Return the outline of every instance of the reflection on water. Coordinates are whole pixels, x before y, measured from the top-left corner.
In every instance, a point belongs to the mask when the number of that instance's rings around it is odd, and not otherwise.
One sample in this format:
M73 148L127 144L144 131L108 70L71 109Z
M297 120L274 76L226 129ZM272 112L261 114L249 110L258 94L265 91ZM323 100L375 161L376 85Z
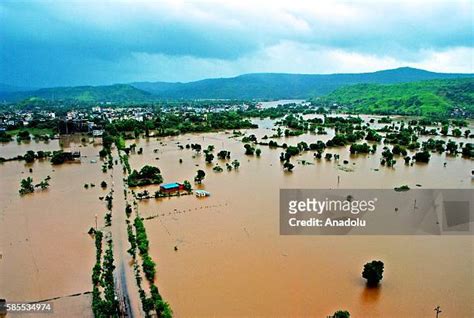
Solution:
M383 288L383 284L379 285L381 286L373 287L369 287L367 286L362 289L361 297L360 298L362 303L364 304L371 305L375 303L379 300Z
M297 159L309 161L310 165L295 164L294 173L283 173L279 157L280 150L261 146L261 158L245 156L242 143L229 133L200 134L156 139L126 141L143 148L143 155L134 154L130 158L131 168L138 169L147 163L161 168L166 183L193 179L198 169L205 170L206 176L200 188L211 192L211 197L200 199L190 196L141 201L138 208L144 217L158 216L145 222L150 240L150 254L157 263L157 286L178 317L241 316L289 317L302 316L324 317L340 309L349 310L354 317L431 317L434 306L440 305L447 317L470 317L473 309L473 237L439 237L371 236L359 237L279 236L278 198L279 188L392 188L405 184L413 188L418 184L425 188L472 188L471 176L472 161L435 154L428 165L405 166L400 158L393 169L379 166L381 145L375 155L351 156L346 148L327 150L341 155L340 162L315 160L311 151ZM47 162L35 162L32 167L35 181L51 174L51 188L20 199L17 192L20 179L29 175L28 168L22 162L9 162L0 166L0 199L1 215L0 248L4 256L0 261L0 290L5 298L32 300L85 291L91 289L90 274L94 261L93 242L86 232L94 223L94 214L103 214L104 206L97 198L105 193L100 187L84 189L83 184L92 182L97 185L109 176L100 172L100 162L93 164L89 159L95 158L100 148L78 141L62 144L80 150L85 157L80 164L53 167ZM225 169L222 173L212 172L213 165L204 163L204 155L177 148L179 143L214 144L216 153L222 149L231 150L231 160L238 159L241 164L237 171L226 171L224 161L214 159ZM366 289L361 278L363 264L373 259L379 259L385 262L384 279L379 290ZM0 148L0 156L6 157L25 153L29 149L59 149L59 141L51 141L48 145L11 143ZM309 143L331 138L332 131L328 130L329 135L320 136L309 134L297 137L282 138L279 143L295 144L303 140ZM273 135L270 120L258 121L261 128L245 131L258 137ZM146 188L151 192L158 190L156 185ZM344 160L349 160L349 165L340 164Z

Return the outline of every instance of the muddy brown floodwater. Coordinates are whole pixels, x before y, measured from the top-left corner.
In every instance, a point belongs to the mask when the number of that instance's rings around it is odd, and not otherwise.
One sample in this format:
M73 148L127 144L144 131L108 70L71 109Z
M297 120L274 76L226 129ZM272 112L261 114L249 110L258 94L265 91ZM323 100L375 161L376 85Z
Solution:
M300 156L314 165L296 164L293 173L283 172L279 158L280 149L271 149L263 145L261 158L244 156L243 143L227 132L127 141L143 148L143 155L134 154L130 156L131 169L138 169L147 164L159 166L166 182L193 180L197 169L206 170L206 176L200 188L211 192L211 197L199 199L193 196L187 196L139 201L139 211L143 217L159 216L145 221L150 243L150 253L157 265L156 283L177 317L325 317L340 309L349 310L354 317L434 317L433 307L440 305L443 312L441 317L474 317L474 241L472 236L279 236L279 188L338 188L336 177L340 176L339 188L392 188L406 184L414 189L418 183L423 188L473 188L471 178L472 160L433 154L428 165L405 166L400 158L393 169L380 166L381 144L375 155L350 156L348 148L332 149L327 152L340 154L340 160L349 159L349 165L314 160L311 151ZM53 167L47 162L35 162L32 177L37 181L49 174L52 178L50 189L20 198L17 191L20 180L29 175L28 166L20 162L10 162L0 165L1 248L0 271L0 292L2 297L13 300L37 300L91 290L91 269L94 263L95 249L87 231L94 223L94 214L104 215L105 207L98 197L107 193L98 186L107 175L100 172L100 163L90 163L90 159L95 159L100 147L85 146L72 142L65 146L83 151L82 163ZM211 144L215 146L215 153L222 149L231 150L231 161L237 159L241 163L239 170L227 172L224 161L215 159L225 170L219 174L204 162L204 154L197 155L191 150L177 148L179 144L200 143L204 148ZM379 289L367 289L361 276L363 264L373 259L379 259L385 262L384 278ZM326 136L308 135L279 139L279 143L295 144L300 141L312 142L332 138L333 131ZM23 154L31 145L11 143L5 148L0 147L0 156ZM273 134L271 120L256 120L260 128L245 131L261 137ZM91 306L87 295L81 299L76 306ZM84 189L83 184L95 182L96 188ZM151 192L158 190L158 185L145 188ZM49 147L59 147L58 141L51 141Z

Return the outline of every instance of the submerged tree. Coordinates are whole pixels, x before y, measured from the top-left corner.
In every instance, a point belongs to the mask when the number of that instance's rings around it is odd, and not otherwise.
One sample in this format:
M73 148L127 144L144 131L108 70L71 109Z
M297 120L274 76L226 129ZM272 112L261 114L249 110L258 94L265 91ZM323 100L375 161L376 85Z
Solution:
M377 286L382 279L383 278L384 264L382 261L375 261L374 259L374 261L367 263L364 265L364 269L361 276L367 280L367 285L370 286Z
M210 164L210 162L211 164L214 158L214 155L212 153L208 152L206 152L205 155L205 161Z
M350 318L350 313L347 311L337 310L339 311L337 311L331 316L329 317L334 318Z
M185 180L183 183L184 189L188 192L190 192L192 189L192 187L189 181Z
M20 195L24 195L29 193L33 193L34 191L33 179L30 177L21 180L20 185L20 189L19 191Z
M248 155L254 155L255 150L254 146L253 148L250 144L245 144L244 146L245 150L245 154Z
M226 159L230 159L230 151L222 150L217 154L217 156L218 158L224 160Z
M35 158L35 154L34 151L29 150L23 157L24 159L27 163L31 163L34 162Z
M206 173L202 170L198 170L197 173L197 174L194 179L194 181L200 184L205 177Z
M238 169L240 165L240 162L237 160L235 158L232 162L232 165L234 169Z
M291 172L294 167L294 165L288 160L283 164L283 168L286 169L287 169L287 171Z

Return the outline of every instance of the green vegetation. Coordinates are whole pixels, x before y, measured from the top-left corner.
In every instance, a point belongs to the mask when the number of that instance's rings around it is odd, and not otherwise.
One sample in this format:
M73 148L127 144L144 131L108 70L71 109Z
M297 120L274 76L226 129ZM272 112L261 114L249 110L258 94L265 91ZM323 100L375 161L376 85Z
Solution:
M130 85L124 84L115 84L117 85L101 86L86 86L68 87L48 88L42 89L32 92L26 92L22 94L26 97L29 96L34 96L38 98L49 99L52 95L57 100L72 100L80 102L133 102L133 103L153 100L155 98L150 93L140 90Z
M101 231L95 231L96 261L96 263L93 268L92 279L93 286L92 299L92 309L95 317L116 317L118 314L118 300L116 300L114 280L113 272L115 268L113 261L114 261L113 254L112 239L107 242L108 247L103 258L103 262L101 262L102 258L102 239L103 235ZM104 297L102 297L102 293L100 287L103 288Z
M34 186L33 180L30 176L26 178L21 180L20 185L19 194L22 196L31 193L35 192L35 188L40 188L43 190L47 189L49 186L49 181L52 177L48 176L46 178L39 183L35 185Z
M34 151L29 150L23 157L23 158L27 163L31 163L34 162L35 158L36 158L35 153Z
M235 170L239 168L240 166L240 162L238 160L234 159L232 162L232 165Z
M145 82L134 83L130 85L123 84L104 86L87 86L50 88L27 92L17 92L4 96L11 100L19 100L27 98L36 99L36 106L48 105L51 99L72 103L100 102L107 101L118 103L131 102L157 102L161 100L229 99L234 100L306 98L327 94L342 86L361 83L392 83L418 81L432 79L444 79L460 77L468 77L470 75L434 73L422 70L404 67L396 69L380 71L372 73L348 74L332 74L326 75L261 73L251 74L246 74L231 78L209 79L187 83Z
M403 185L399 187L395 187L394 190L398 192L403 192L411 190L409 189L411 188L407 185Z
M245 144L244 146L245 150L245 154L248 155L254 155L255 149L254 147L249 144Z
M190 182L186 180L183 183L183 184L185 191L190 192L192 191L192 186Z
M350 153L353 154L358 154L362 153L366 154L372 152L373 148L372 148L366 143L362 144L352 144L350 147Z
M66 160L70 159L68 155L61 150L57 151L54 151L51 158L51 163L54 165L63 164Z
M149 247L149 242L147 236L145 227L141 218L137 216L134 221L134 223L136 234L134 238L133 235L132 230L128 227L129 236L129 240L131 244L131 253L135 256L135 246L137 246L142 258L142 268L146 278L150 284L150 289L151 297L147 299L146 295L141 286L141 280L137 278L137 282L139 286L140 297L142 302L142 307L145 312L147 317L149 317L149 311L155 310L159 318L168 318L172 317L172 312L168 303L163 300L154 282L154 280L156 273L156 264L151 258L148 253ZM135 241L135 244L131 243Z
M147 165L142 167L140 171L135 170L129 175L127 180L129 187L143 186L153 184L159 184L163 182L163 179L159 168Z
M213 154L206 151L205 152L205 161L210 164L210 162L211 164L214 158L214 155Z
M218 172L218 173L223 171L223 168L221 166L217 165L213 167L213 171Z
M367 280L367 285L370 286L377 286L382 279L383 278L384 264L382 261L374 261L364 264L364 268L361 276Z
M139 121L133 119L117 120L112 123L107 124L105 128L107 135L111 144L117 136L124 135L129 135L132 133L136 137L143 133L154 131L156 136L170 136L193 132L209 132L226 129L234 129L257 128L257 126L253 124L248 120L244 118L242 114L234 111L216 112L206 114L206 116L192 112L165 112L158 109L151 120ZM107 142L103 147L106 148Z
M20 128L9 130L5 133L10 136L14 136L16 135L19 139L24 140L30 140L32 136L49 136L53 136L57 131L57 121L55 120L53 121L48 121L45 123L35 123L35 121L30 122L28 126ZM42 126L48 126L50 127L40 128ZM32 126L40 126L38 127L30 127Z
M355 113L381 114L395 114L425 116L439 118L459 114L466 112L468 117L474 115L474 79L468 78L463 79L435 80L387 85L373 84L361 84L343 87L331 93L318 102L320 104L331 104L335 103Z
M417 152L413 158L416 162L427 163L429 162L431 155L428 151L424 150L426 151L418 152Z
M217 157L222 160L229 159L230 159L231 154L230 151L224 150L222 150L218 152Z
M331 316L329 317L334 318L350 318L350 313L348 311L344 311L340 310L338 311L337 311Z
M283 167L285 169L290 172L293 170L294 166L289 160L288 160L284 162Z
M21 180L20 185L20 189L19 191L20 195L24 195L29 193L33 193L34 191L33 179L31 177L27 177L27 178Z
M197 173L197 174L194 179L194 181L200 184L205 177L206 173L202 170L198 170Z
M3 131L0 131L0 143L4 143L12 141L13 139L10 135Z

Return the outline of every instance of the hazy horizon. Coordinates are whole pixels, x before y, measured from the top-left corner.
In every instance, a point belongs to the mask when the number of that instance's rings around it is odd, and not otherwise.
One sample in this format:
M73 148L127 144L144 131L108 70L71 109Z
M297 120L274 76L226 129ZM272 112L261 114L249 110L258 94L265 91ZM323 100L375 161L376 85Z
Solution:
M33 1L7 1L0 3L0 83L22 87L42 87L96 85L137 82L187 82L211 78L224 78L253 73L328 74L343 73L364 73L403 67L411 67L441 73L473 73L473 3L469 1L392 1L381 3L372 1L316 3L306 1L253 3L244 1L215 2L173 1L145 2L75 1L71 2Z

